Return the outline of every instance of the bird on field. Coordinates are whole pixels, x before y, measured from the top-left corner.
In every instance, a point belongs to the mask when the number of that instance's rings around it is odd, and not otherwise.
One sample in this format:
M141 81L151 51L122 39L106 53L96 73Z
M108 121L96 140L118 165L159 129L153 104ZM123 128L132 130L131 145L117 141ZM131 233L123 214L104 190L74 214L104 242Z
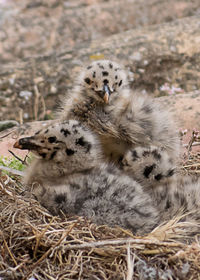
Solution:
M43 129L32 136L19 139L14 146L16 148L30 150L37 156L26 171L24 182L33 192L41 204L51 211L54 214L59 214L60 211L67 214L73 214L87 217L97 224L107 224L111 226L119 226L130 229L133 233L142 234L149 232L158 224L158 211L153 205L151 198L148 194L144 192L138 183L122 173L115 165L103 162L101 147L95 134L90 131L86 126L75 120L70 120L62 123L57 123Z
M200 180L194 183L187 179L174 181L163 192L146 191L147 182L143 181L145 186L141 185L114 165L110 163L106 163L102 157L102 152L100 143L97 135L86 126L77 120L69 120L62 122L57 122L37 132L32 136L19 139L14 146L15 148L31 150L36 156L35 159L26 170L26 174L24 182L33 192L42 205L48 209L54 214L65 213L69 215L75 215L87 217L97 224L106 224L110 226L120 226L130 230L135 234L139 235L148 233L162 222L170 219L181 212L187 215L182 219L190 222L194 222L196 226L200 221ZM137 160L146 156L150 159L152 165L154 160L156 166L159 159L161 163L158 169L159 174L155 175L156 170L153 169L147 172L147 166L143 163L140 170L133 168L132 172L139 172L138 178L146 173L150 176L159 176L160 172L164 176L170 176L165 173L165 168L164 164L169 158L153 147L148 151L148 155L140 150L133 150L132 153ZM194 227L191 225L190 230L193 234L199 231L198 226ZM131 169L131 162L128 154L126 159ZM161 179L158 187L162 187Z
M114 162L118 164L129 150L139 146L149 148L147 147L154 146L165 151L174 165L177 160L179 153L179 148L180 144L176 126L171 114L167 109L161 106L155 99L143 94L140 94L130 89L126 72L122 66L115 62L108 60L93 61L89 66L84 68L80 73L71 92L64 97L63 101L63 105L59 114L60 120L76 119L89 126L99 137L105 159Z

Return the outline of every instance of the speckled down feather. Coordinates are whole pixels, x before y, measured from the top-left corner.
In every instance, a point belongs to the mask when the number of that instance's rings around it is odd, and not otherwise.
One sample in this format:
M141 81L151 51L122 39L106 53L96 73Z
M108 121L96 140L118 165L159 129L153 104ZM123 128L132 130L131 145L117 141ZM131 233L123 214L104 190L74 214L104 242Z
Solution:
M165 150L169 155L171 160L175 163L179 154L179 139L176 126L172 117L168 110L162 106L154 99L146 95L135 92L129 88L126 72L123 67L115 62L107 60L100 60L92 63L80 73L73 89L63 100L64 106L58 116L63 120L72 119L76 119L86 124L95 132L99 135L100 142L102 146L103 152L106 158L116 163L121 159L128 150L138 146L148 146L152 145Z
M162 162L158 169L152 169L143 180L144 186L143 186L130 177L126 175L113 164L105 163L102 157L101 147L97 136L81 123L75 120L71 120L61 123L57 123L38 132L33 136L20 139L15 144L15 148L28 149L35 153L37 157L28 168L26 172L25 182L35 195L40 202L53 213L57 215L61 211L67 214L71 214L82 215L89 218L94 222L98 224L107 224L111 226L120 226L129 229L135 234L144 234L149 232L160 223L171 218L180 212L185 213L192 212L183 219L199 223L200 219L200 180L195 183L177 180L179 179L168 182L169 186L164 188L163 182L165 181L160 180L160 184L156 185L156 191L154 191L151 176L156 176L156 170L164 174L165 170L165 161L168 161L168 157L159 150L153 147L147 151L142 149L133 151L134 156L139 160L134 161L133 169L131 174L135 173L138 180L147 173L144 163L144 158L148 155L150 164L158 164L158 160ZM191 231L198 232L198 228L194 227ZM131 161L129 161L129 168L131 168ZM128 156L126 160L130 160ZM171 174L166 174L166 177Z

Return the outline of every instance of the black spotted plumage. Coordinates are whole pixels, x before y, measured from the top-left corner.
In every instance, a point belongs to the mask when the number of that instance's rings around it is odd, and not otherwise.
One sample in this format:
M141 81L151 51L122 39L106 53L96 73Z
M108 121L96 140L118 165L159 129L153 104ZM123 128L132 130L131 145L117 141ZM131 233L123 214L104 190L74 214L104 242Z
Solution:
M66 153L68 156L72 156L75 152L74 150L66 148L68 149L66 149Z
M62 128L60 131L62 133L64 133L62 134L66 137L71 134L69 130L67 129Z
M57 152L58 151L53 151L50 157L50 160L52 160L55 156Z
M79 145L83 147L86 147L87 152L89 152L90 148L91 148L91 144L86 141L85 141L84 137L79 137L81 138L76 139L76 145Z
M84 80L89 86L91 83L91 82L90 78L85 78Z
M144 181L136 179L138 177L126 176L126 170L120 170L113 164L109 164L103 160L101 147L99 144L98 138L88 127L77 121L70 119L68 123L58 123L55 128L50 126L48 134L44 134L44 130L34 136L26 138L18 142L25 145L29 142L28 146L43 157L42 159L37 157L31 164L25 177L25 184L32 189L39 202L55 215L61 212L68 215L79 215L91 219L93 223L101 225L106 224L110 226L120 226L132 230L133 234L142 235L150 232L161 223L173 218L176 213L182 208L187 215L180 221L200 222L200 180L195 184L172 183L169 177L174 175L174 168L163 169L165 173L160 172L169 161L169 155L161 148L153 146L137 146L130 150L121 160L122 168L124 160L128 163L127 168L135 165L135 170L132 175L137 175L143 172ZM153 192L150 184L153 180L157 182L159 187L163 187L160 192L156 192L157 185L153 185ZM195 233L199 233L199 227L197 230L191 226L190 229ZM70 131L69 137L65 137L63 131ZM144 182L149 182L149 189L145 188ZM168 179L166 187L163 186L164 179ZM90 154L84 151L90 146ZM50 139L50 141L45 140L42 144L40 139ZM191 214L191 210L196 210L195 213ZM56 144L57 150L53 149ZM173 184L168 188L168 184ZM49 137L56 137L52 139Z
M55 195L55 202L59 204L62 203L66 202L66 195L64 194L57 194L59 195Z
M56 136L50 136L52 137L48 137L48 142L51 143L55 143L57 139Z
M106 71L103 71L102 74L104 76L108 76L110 74Z
M120 87L122 84L122 80L120 80L119 85Z
M157 165L153 164L149 166L146 166L143 172L143 173L146 178L148 178L150 174L156 166Z
M160 174L157 174L155 177L156 180L159 181L163 178L163 176L160 172Z
M109 84L109 80L108 79L104 79L103 82L105 84Z

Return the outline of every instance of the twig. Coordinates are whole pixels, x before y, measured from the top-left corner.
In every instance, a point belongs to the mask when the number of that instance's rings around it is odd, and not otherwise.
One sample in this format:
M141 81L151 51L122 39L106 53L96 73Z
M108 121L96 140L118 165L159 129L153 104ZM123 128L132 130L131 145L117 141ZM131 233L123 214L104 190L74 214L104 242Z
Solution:
M45 233L47 230L52 224L54 220L54 218L53 216L49 224L47 224L43 231L38 235L36 239L36 243L33 254L33 257L36 258L36 255L37 251L40 241L45 234Z
M133 278L134 268L134 264L135 258L131 258L130 246L130 242L127 247L127 269L128 267L127 272L127 280L132 280Z
M19 122L21 126L23 123L23 109L20 108L19 113Z
M22 164L27 165L27 162L26 161L28 157L27 154L23 160L16 155L15 154L15 153L10 150L8 150L14 157L22 163Z
M187 149L188 153L188 158L189 156L189 155L192 149L193 144L197 142L196 140L199 140L199 131L196 131L195 128L192 132L192 135L190 141L189 141Z
M39 119L44 119L46 112L46 106L45 101L43 97L39 91L37 86L35 83L34 87L35 97L34 110L34 114L35 120L38 120L39 104L39 99L41 99L42 108L42 112L40 117L39 115Z
M165 250L157 249L150 250L150 249L145 250L141 251L142 254L147 255L151 255L166 254L172 253L175 252L171 249L167 249L167 247Z
M14 256L11 251L5 239L2 231L0 231L0 233L2 236L4 244L9 254L15 265L15 267L17 267L22 274L21 266L17 264L17 261L16 261Z
M142 239L138 239L126 238L128 239L109 240L100 241L94 242L90 242L77 245L66 246L65 249L65 250L82 249L93 248L105 246L110 245L121 245L130 243L131 244L136 244L151 245L155 245L171 247L183 247L187 246L181 243L165 242L161 242L157 240Z
M195 146L199 146L200 144L200 142L193 142L191 146L191 147ZM183 144L183 147L188 148L189 144Z
M39 119L43 119L42 120L45 118L46 112L46 106L45 102L44 97L40 94L41 101L43 110L41 114Z
M187 168L191 167L189 168L193 167L197 167L200 166L200 163L195 163L193 164L185 165L182 167Z
M73 224L72 224L68 231L65 232L61 238L57 241L55 245L49 248L42 256L39 260L35 262L31 268L31 269L30 273L29 271L25 278L23 278L23 280L27 279L36 267L48 256L50 252L58 246L59 246L62 241L69 235L73 228L77 225L78 221L78 220Z
M39 98L40 94L37 86L35 83L34 88L35 95L34 106L34 115L36 122L38 119L38 112L39 108L38 110L39 106Z

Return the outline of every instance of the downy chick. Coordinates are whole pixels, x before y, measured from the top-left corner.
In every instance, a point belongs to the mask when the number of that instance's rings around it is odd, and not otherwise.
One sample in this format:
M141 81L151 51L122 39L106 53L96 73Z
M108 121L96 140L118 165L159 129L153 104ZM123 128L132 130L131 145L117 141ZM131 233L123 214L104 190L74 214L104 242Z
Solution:
M126 71L118 63L108 60L100 60L92 63L81 72L71 93L66 96L63 101L64 105L59 115L62 120L75 119L87 124L99 137L105 158L116 163L120 161L126 152L130 149L140 146L144 147L152 145L161 148L167 152L172 162L176 162L179 152L179 139L176 126L172 117L168 110L164 108L153 98L139 94L129 88Z
M113 165L104 163L102 159L102 154L101 147L97 138L89 129L76 120L70 120L62 123L55 124L38 132L33 136L19 139L15 144L14 147L22 149L27 149L35 153L37 157L31 164L26 172L25 182L33 192L42 205L49 209L53 214L57 214L61 211L67 214L72 214L81 215L89 218L94 222L98 224L107 224L111 226L119 226L130 229L135 234L144 234L151 231L159 222L158 210L154 207L151 197L143 191L141 186L129 177L125 175Z

